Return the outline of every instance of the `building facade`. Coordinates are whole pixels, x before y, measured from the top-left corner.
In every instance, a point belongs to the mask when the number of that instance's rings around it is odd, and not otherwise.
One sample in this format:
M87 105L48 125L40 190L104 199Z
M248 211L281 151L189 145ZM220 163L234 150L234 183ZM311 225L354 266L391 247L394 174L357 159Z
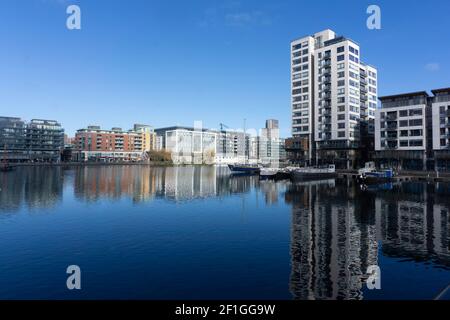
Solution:
M382 166L386 166L396 168L399 170L424 170L427 166L428 152L428 127L427 123L431 112L429 95L425 91L381 97L381 109L377 110L376 123L376 136L375 140L376 160Z
M267 155L268 151L272 153L280 153L280 144L285 144L282 140L278 138L276 143L272 141L273 146L267 149L267 137L255 136L236 130L216 130L178 126L156 129L157 139L160 149L165 150L171 153L173 162L177 164L200 164L204 163L209 164L232 164L248 162L254 163L261 162L262 156L262 152ZM270 122L275 126L277 122ZM283 149L280 156L284 156ZM273 131L269 134L273 135ZM264 140L264 148L262 142Z
M0 117L0 146L1 160L11 162L59 162L61 158L61 153L64 146L64 130L61 125L56 121L52 120L34 119L27 123L19 118L9 117Z
M156 129L155 131L161 142L161 149L171 153L173 164L214 164L218 147L217 138L217 132L213 132L206 129L176 126L175 127L171 127Z
M89 126L85 129L78 130L75 137L76 148L80 153L80 160L85 161L116 162L121 161L142 161L147 159L147 151L152 150L152 141L156 141L152 132L149 126L139 125L135 125L135 130L124 131L120 128L116 127L109 130L102 129L98 126Z
M152 150L156 150L156 144L157 146L156 138L156 134L151 126L147 125L139 124L135 124L133 130L135 132L140 134L142 139L141 150L143 152L147 152Z
M450 88L443 89L431 90L434 96L432 100L432 146L435 162L435 169L438 170L450 171Z
M430 90L434 94L431 96L425 91L409 93L380 97L381 107L376 113L375 132L375 160L381 166L395 167L399 170L429 170L450 171L450 88Z
M291 43L292 136L306 141L300 144L308 148L304 151L305 163L315 163L319 164L334 163L338 167L351 168L366 160L362 151L370 146L370 135L373 140L375 111L377 107L377 71L374 67L364 64L361 60L359 45L350 39L337 35L332 30L326 30L310 36L296 40Z
M278 120L270 119L266 121L265 128L261 129L259 143L259 161L264 165L268 165L272 167L278 167L280 162L280 161L284 161L284 140L280 140L279 125Z

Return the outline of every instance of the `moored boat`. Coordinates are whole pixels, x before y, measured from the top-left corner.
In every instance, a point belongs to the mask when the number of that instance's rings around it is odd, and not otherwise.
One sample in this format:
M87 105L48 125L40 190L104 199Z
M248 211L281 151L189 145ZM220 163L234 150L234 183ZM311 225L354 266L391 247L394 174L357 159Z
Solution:
M308 180L318 180L336 178L337 176L334 165L326 165L328 166L314 167L310 167L288 168L292 179L295 180L305 181Z
M358 176L357 180L361 183L367 184L372 183L384 183L389 182L393 180L394 174L392 169L386 169L384 170L374 171L362 173L362 174Z
M259 174L261 179L275 179L278 173L279 169L277 168L261 168Z
M242 164L230 165L232 164L228 165L228 166L231 172L237 174L256 174L260 173L261 168L257 165L246 164Z
M374 162L366 162L365 167L359 170L358 173L357 181L363 184L376 183L384 183L392 181L393 177L394 177L394 173L393 169L389 169L377 170Z

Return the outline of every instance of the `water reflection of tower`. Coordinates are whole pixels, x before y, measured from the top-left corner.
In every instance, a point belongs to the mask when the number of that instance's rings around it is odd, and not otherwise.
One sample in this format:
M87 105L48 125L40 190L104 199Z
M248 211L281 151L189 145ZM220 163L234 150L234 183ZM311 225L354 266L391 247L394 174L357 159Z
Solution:
M167 167L164 174L164 197L175 200L181 200L212 196L216 195L216 167L212 166L192 166L188 167Z
M292 268L290 286L291 291L295 299L362 299L361 289L366 275L367 266L377 264L377 246L374 221L363 217L360 210L361 206L370 207L352 197L352 193L347 193L347 188L335 188L333 180L329 182L313 182L300 185L293 185L286 194L286 201L292 204L293 208L291 242L291 250ZM373 215L373 212L363 211L365 215Z
M261 191L264 195L266 204L274 204L278 202L279 190L279 188L282 183L283 182L274 183L271 181L260 181L259 186L259 187Z
M434 187L419 183L411 183L396 187L392 192L378 194L375 202L376 210L377 237L382 241L383 254L393 257L413 259L417 261L424 261L431 260L435 263L448 268L450 267L450 203L447 192L444 197L440 197L438 184L434 193Z

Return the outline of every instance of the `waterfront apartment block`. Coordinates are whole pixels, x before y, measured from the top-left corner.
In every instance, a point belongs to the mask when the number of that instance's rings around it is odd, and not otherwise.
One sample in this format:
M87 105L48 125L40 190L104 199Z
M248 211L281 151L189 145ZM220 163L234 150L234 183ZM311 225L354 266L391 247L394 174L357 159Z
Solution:
M133 130L134 132L139 133L140 133L142 141L141 147L142 145L141 151L146 152L157 149L156 148L156 134L154 131L153 127L152 127L148 125L139 124L135 124Z
M0 147L1 161L16 162L59 162L61 158L61 153L64 146L64 130L58 122L53 120L34 119L27 123L19 118L11 117L0 117Z
M435 162L435 169L440 170L450 171L450 88L446 88L444 89L438 89L432 90L434 97L432 101L432 133L433 137L432 142L432 146Z
M406 170L421 170L425 168L427 163L427 121L430 115L429 95L424 91L381 97L379 98L382 104L381 109L377 110L376 123L376 133L375 146L377 163L384 165Z
M381 107L376 114L375 138L376 160L380 165L392 166L401 170L450 170L450 88L430 90L434 94L431 96L425 91L409 93L380 97Z
M75 139L76 147L80 153L80 159L83 161L100 161L105 162L128 161L137 161L146 160L148 156L147 152L151 150L156 141L155 134L150 126L142 125L135 125L133 130L125 131L120 128L116 127L109 130L102 129L98 126L89 126L85 129L81 129L77 131Z
M303 148L304 163L334 163L338 167L351 168L364 161L363 152L372 146L369 142L373 140L375 111L377 107L377 70L361 61L360 46L353 40L337 35L332 30L326 30L291 42L291 66L292 134L294 138L305 140L300 144Z

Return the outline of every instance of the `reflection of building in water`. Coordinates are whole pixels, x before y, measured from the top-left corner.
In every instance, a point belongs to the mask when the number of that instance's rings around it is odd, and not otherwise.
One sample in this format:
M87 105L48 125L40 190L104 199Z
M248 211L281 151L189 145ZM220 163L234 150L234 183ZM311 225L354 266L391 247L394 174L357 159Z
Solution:
M165 170L164 197L176 200L190 199L201 197L215 196L217 187L215 178L216 174L216 167L210 166L193 166L189 167L170 167Z
M155 192L155 180L152 174L152 169L147 166L88 166L75 168L74 192L76 197L85 200L97 200L102 197L118 199L125 195L131 196L134 201L142 201L152 198Z
M450 188L439 185L435 186L419 183L410 183L395 187L391 191L362 192L351 185L347 186L340 183L335 188L328 184L293 185L286 194L286 201L293 205L291 257L292 261L291 291L295 299L361 299L368 265L376 265L378 260L378 241L383 255L392 257L412 259L419 261L431 261L439 267L450 268L450 200L448 196Z
M147 166L89 166L75 169L75 194L78 198L88 200L96 200L102 197L119 199L124 196L129 196L135 201L145 201L155 196L173 200L186 200L196 198L219 196L247 192L256 185L254 177L231 177L227 168L223 167L205 166L162 167L158 168Z
M367 207L369 200L354 199L345 194L347 188L335 188L332 181L314 182L301 185L293 185L286 195L286 201L293 204L291 257L292 261L291 284L291 291L295 299L362 299L361 291L368 265L377 265L377 243L375 237L375 227L374 222L365 220L363 207Z
M63 185L64 179L63 170L59 167L26 167L19 168L10 174L0 175L0 211L17 211L24 204L30 208L45 208L53 206L62 199Z
M382 249L384 254L389 256L413 259L419 261L433 260L446 267L450 267L450 217L449 212L450 204L448 198L444 204L438 199L438 195L433 192L429 193L425 184L412 184L407 191L405 188L399 188L398 193L378 195L375 201L376 209L377 228L378 238L383 242ZM414 191L411 186L416 188Z
M263 180L259 181L259 188L262 193L263 193L266 205L267 204L274 204L278 203L280 194L286 187L289 183L286 180L275 183L273 181L267 180Z

